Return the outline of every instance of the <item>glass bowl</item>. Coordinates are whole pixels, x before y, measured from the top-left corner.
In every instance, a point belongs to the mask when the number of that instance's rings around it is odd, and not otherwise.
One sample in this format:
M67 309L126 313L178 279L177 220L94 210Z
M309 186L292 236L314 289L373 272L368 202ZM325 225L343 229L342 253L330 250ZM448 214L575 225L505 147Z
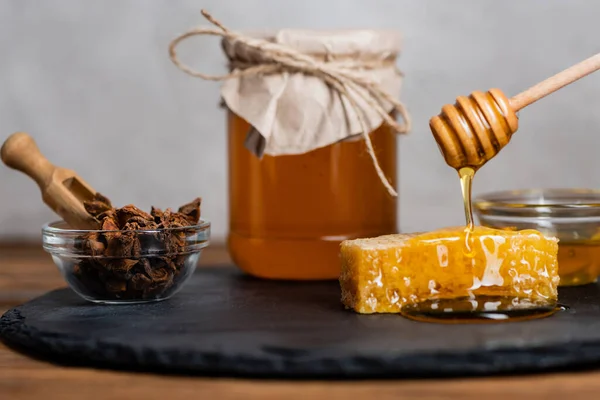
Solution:
M573 286L595 282L600 272L600 190L586 189L531 189L494 192L477 196L474 200L474 207L477 217L482 225L500 229L535 229L547 235L558 237L559 243L558 260L559 264L560 286Z
M46 224L42 230L44 250L51 254L52 258L72 290L85 299L94 303L123 304L141 303L164 300L169 298L179 291L195 270L202 251L209 244L210 232L210 223L205 220L194 226L153 230L113 231L93 230L70 230L64 221Z

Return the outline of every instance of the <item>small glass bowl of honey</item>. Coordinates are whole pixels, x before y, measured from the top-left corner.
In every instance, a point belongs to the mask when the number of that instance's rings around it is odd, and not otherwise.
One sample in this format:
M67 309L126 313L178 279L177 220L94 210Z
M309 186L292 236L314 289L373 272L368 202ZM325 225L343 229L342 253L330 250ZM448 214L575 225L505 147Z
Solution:
M481 225L499 229L535 229L545 234L559 238L558 260L560 281L560 286L577 286L596 282L600 271L600 190L588 189L531 189L494 192L477 196L474 200L474 208Z

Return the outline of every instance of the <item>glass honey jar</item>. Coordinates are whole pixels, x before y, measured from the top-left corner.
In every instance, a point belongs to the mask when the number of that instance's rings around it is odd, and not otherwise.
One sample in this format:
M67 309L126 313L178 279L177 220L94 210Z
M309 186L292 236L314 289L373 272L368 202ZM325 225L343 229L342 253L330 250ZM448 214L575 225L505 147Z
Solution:
M205 17L219 29L196 29L182 35L172 42L170 52L173 62L186 73L204 79L223 82L221 90L222 103L227 111L230 227L228 237L228 246L232 259L239 268L256 277L289 280L316 280L337 279L340 271L339 246L342 240L388 234L397 232L397 133L408 132L410 123L407 112L398 99L403 78L396 65L400 49L400 38L398 32L369 30L313 31L285 29L270 33L248 34L234 32L204 13ZM210 76L192 70L176 58L175 46L188 36L205 35L222 35L222 48L229 62L229 73L221 76ZM402 118L404 126L395 119L396 115Z
M397 231L398 199L387 191L376 173L363 136L345 132L342 136L340 127L347 115L332 100L340 97L317 78L297 74L283 85L277 85L279 78L273 78L268 91L260 84L250 82L259 88L245 95L259 99L277 87L277 106L284 102L284 108L275 120L275 125L282 127L279 131L279 144L272 147L272 151L259 157L248 145L251 131L263 142L264 137L273 138L273 133L259 136L256 131L265 132L264 116L256 119L248 103L245 110L238 112L228 109L229 202L230 226L228 241L230 253L236 265L251 275L263 278L298 280L337 279L340 271L339 246L342 240L393 233ZM287 45L322 62L328 57L336 61L363 56L371 62L381 58L383 80L399 77L389 71L397 72L389 60L394 59L398 52L396 37L389 33L364 31L330 33L297 31L287 31L274 36ZM380 121L379 125L369 131L369 136L384 177L395 187L397 171L397 134L388 124ZM248 50L225 41L224 49L230 60L245 57ZM239 109L241 81L234 96L225 92L224 101ZM320 104L334 103L332 107L313 106L310 101L312 96ZM274 102L263 99L265 111L273 107ZM328 54L315 50L327 48L322 43L329 43ZM255 119L256 125L248 121L243 114ZM319 89L327 93L319 98ZM300 149L296 148L298 142L305 145ZM369 43L378 45L370 48Z

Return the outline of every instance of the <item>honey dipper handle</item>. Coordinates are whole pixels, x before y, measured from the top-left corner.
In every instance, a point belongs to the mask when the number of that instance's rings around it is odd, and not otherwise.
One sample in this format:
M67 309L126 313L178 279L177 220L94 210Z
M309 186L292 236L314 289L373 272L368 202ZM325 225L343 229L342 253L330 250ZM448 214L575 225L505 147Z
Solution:
M600 53L595 55L553 76L518 94L510 99L510 104L515 112L556 91L563 87L576 81L600 69Z
M34 179L43 190L52 178L52 175L56 167L48 161L44 155L40 151L37 145L31 136L23 132L18 132L11 135L4 143L0 151L0 155L3 162L9 167L20 171Z

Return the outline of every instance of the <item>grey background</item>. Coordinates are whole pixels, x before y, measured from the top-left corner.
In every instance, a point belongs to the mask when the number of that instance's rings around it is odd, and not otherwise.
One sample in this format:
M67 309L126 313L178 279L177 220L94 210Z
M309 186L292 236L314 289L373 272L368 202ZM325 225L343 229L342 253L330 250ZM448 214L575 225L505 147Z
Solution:
M366 27L399 29L404 35L404 49L398 64L406 75L402 97L414 117L414 132L400 140L400 227L404 232L464 223L457 174L445 165L429 132L428 119L458 95L497 86L511 95L600 50L599 31L600 2L545 0L512 1L474 0L343 0L213 0L199 1L167 0L1 0L0 5L0 141L18 129L32 133L44 153L58 165L72 168L117 204L134 203L144 208L177 206L199 195L204 197L203 215L213 222L213 239L221 240L227 232L227 182L225 121L223 111L217 108L219 84L192 78L174 67L166 54L169 41L180 33L204 22L198 11L205 8L232 29L277 28L347 28ZM530 187L598 187L600 77L597 73L522 111L519 131L505 150L478 173L473 192ZM55 216L42 204L37 186L23 175L4 167L0 168L0 239L38 238L41 225ZM182 58L202 71L224 73L225 63L216 39L198 39L182 47Z

